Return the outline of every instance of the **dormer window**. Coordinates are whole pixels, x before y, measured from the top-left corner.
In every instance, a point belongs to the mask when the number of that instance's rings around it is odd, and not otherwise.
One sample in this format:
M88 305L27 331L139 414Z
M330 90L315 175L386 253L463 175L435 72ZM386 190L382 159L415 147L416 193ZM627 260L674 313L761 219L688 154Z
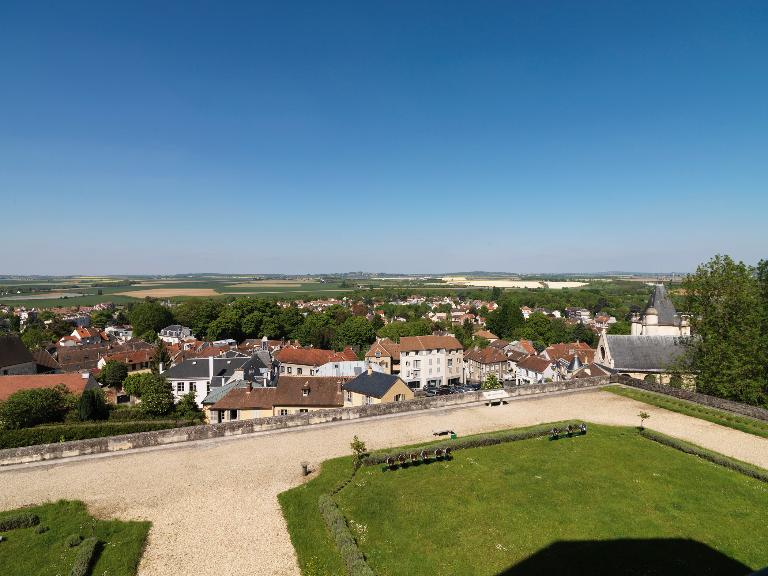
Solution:
M302 391L302 395L305 397L309 395L310 391L310 389L308 388L304 388Z
M375 354L376 359L381 357L381 352L377 350Z

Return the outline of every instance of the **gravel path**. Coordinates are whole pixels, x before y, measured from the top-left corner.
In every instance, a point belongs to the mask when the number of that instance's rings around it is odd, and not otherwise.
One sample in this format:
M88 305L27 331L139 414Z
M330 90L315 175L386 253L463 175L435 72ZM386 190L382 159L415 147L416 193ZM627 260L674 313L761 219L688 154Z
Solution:
M452 428L460 435L567 419L582 419L602 424L638 425L637 413L642 409L653 415L646 426L734 457L768 468L768 440L604 392L590 391L518 399L503 407L475 406L332 424L318 427L230 439L195 442L178 447L97 458L91 457L55 464L24 466L0 470L0 510L62 498L84 500L94 514L103 517L150 520L153 524L139 573L143 576L298 575L299 569L275 495L301 482L299 462L306 459L314 466L329 458L349 453L350 438L356 433L372 449L430 440L432 430Z

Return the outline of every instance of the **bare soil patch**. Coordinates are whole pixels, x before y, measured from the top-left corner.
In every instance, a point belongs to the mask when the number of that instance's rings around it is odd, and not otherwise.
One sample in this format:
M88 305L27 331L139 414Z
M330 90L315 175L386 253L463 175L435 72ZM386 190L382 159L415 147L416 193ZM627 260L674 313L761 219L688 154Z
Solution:
M209 296L217 296L221 294L210 288L157 288L143 290L129 291L117 293L117 295L139 298L151 297L160 298L166 298L178 296L198 296L202 297Z

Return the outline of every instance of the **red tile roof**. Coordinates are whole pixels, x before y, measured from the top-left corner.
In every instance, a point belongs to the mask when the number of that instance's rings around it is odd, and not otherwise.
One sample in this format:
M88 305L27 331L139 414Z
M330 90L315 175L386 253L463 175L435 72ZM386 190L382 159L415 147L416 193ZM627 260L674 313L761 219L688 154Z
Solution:
M287 347L280 350L275 354L275 358L281 363L311 366L320 366L328 362L345 361L352 361L357 360L357 356L352 349L348 347L344 351L339 352L314 348L307 348Z
M483 364L490 364L505 363L508 359L505 353L498 349L489 346L482 349L474 349L464 353L464 358L467 360L471 360Z
M400 360L400 345L396 343L388 338L383 338L373 344L365 356L367 358L376 357L376 351L380 352L380 357L390 357L394 360Z
M91 387L98 386L92 378L87 374L75 373L66 373L62 374L11 375L7 376L0 376L0 401L4 401L12 394L21 390L25 390L39 388L53 388L62 383L72 394L81 394L85 389L87 385L91 382Z
M400 338L400 352L410 351L433 350L445 349L448 350L464 350L462 345L454 336L404 336Z
M536 356L530 356L517 363L518 368L522 368L531 371L539 373L544 373L547 368L551 366L552 362L543 358Z

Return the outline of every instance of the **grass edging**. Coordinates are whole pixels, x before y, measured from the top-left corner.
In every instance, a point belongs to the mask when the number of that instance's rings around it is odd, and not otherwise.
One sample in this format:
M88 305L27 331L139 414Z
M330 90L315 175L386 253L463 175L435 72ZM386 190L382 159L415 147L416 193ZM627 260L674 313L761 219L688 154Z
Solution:
M681 451L688 454L694 455L713 463L738 472L761 481L768 483L768 471L695 445L666 435L649 429L640 429L639 434L645 438Z
M4 532L17 529L28 528L39 524L40 520L36 514L26 513L22 513L0 520L0 532Z
M661 393L634 388L628 388L616 385L602 387L602 390L664 409L704 420L717 424L761 437L768 438L768 423L758 419L709 406L673 396L668 396Z
M318 499L318 504L321 514L337 548L344 562L349 576L374 576L374 573L367 563L364 556L358 547L357 543L348 526L343 514L330 494L323 494Z
M424 448L432 450L449 448L453 451L457 450L497 445L504 443L549 436L554 427L562 429L568 426L579 426L581 422L576 423L570 422L560 422L514 431L500 432L473 435L465 438L451 440L439 441L401 448L394 452L377 452L366 457L362 462L367 466L385 464L388 458L396 458L405 451L410 452L417 452Z

